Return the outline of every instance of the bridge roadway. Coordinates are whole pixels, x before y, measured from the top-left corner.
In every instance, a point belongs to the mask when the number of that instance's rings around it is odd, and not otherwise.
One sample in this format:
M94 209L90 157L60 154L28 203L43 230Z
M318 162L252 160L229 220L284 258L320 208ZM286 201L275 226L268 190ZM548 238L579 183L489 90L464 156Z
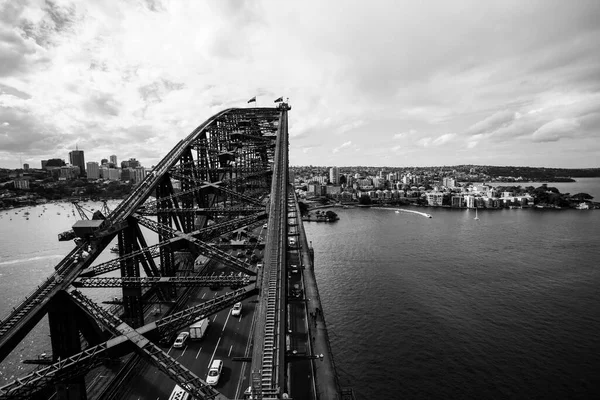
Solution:
M325 326L315 321L323 315L313 314L321 309L313 277L306 275L306 265L312 266L312 260L307 259L308 249L300 221L293 190L289 189L287 175L288 153L287 111L282 111L280 115L276 149L274 157L268 232L265 248L264 267L259 269L256 282L260 295L245 299L242 318L233 318L228 308L211 315L212 325L205 339L197 343L189 342L184 349L166 349L167 355L161 352L149 354L169 377L151 367L124 388L128 393L118 398L167 398L174 384L173 379L184 385L183 376L166 369L180 365L172 360L181 362L181 372L186 367L201 380L206 374L210 361L218 356L225 364L222 379L216 388L228 398L239 398L247 386L252 386L257 398L280 398L287 392L294 398L338 398L339 390L332 360L325 363L317 350L328 350L326 329L312 329L311 324ZM176 174L177 162L192 157L185 151L196 145L197 134L229 111L227 110L211 118L173 148L148 177L108 217L106 223L96 235L100 239L93 243L92 259L107 246L111 239L128 225L128 219L159 233L164 237L181 237L235 270L250 271L243 266L238 267L238 259L195 238L192 233L184 233L160 222L148 220L139 214L143 209L142 204L160 184L169 184L169 173ZM89 261L73 263L75 250L57 268L57 274L23 304L32 304L39 309L49 300L47 287L56 292L67 288L85 268L89 268ZM0 339L16 338L28 328L14 328L41 314L30 309L23 312L16 309L10 318L1 323ZM188 302L190 307L220 294L204 288ZM201 182L194 190L201 191L207 185L242 200L236 191L220 187L218 182ZM148 341L140 336L145 332L140 330L116 339L120 343L141 341L143 348ZM250 362L233 361L233 357L243 357ZM188 174L183 179L194 180L196 175ZM202 207L212 207L212 202L202 202ZM179 206L175 201L168 209ZM288 236L297 240L288 243ZM281 110L290 109L286 104ZM164 200L160 207L165 208Z
M255 309L257 296L253 296L247 300L243 301L242 313L240 317L232 316L229 308L210 316L210 324L205 336L202 340L196 341L188 340L184 348L180 349L171 347L165 352L203 379L207 376L209 367L213 359L221 359L224 363L223 371L216 389L230 399L237 399L242 397L244 391L249 385L249 371L244 362L232 361L236 357L249 357L252 327L255 321ZM154 366L147 364L145 368L127 384L127 388L119 397L125 399L146 399L167 400L175 386L173 381ZM207 299L222 294L230 288L215 291L205 288L187 302L188 306L199 304Z

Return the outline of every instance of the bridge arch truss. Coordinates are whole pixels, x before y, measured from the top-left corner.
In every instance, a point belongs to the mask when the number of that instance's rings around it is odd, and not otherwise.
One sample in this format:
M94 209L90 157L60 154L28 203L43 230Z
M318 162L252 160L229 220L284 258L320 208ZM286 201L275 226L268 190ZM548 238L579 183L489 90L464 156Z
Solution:
M276 141L281 135L281 121L288 107L275 108L231 108L216 114L175 145L171 150L109 215L96 214L94 219L75 232L78 236L75 246L55 267L55 272L0 321L0 361L4 360L45 315L49 316L52 346L51 364L0 388L0 398L27 398L52 385L56 385L58 398L85 398L84 373L108 358L134 351L154 364L199 398L219 398L219 393L206 387L204 382L152 344L171 335L183 326L230 306L235 302L259 292L261 277L253 263L232 256L220 247L220 239L250 225L264 223L269 217L269 198L278 146L287 146L287 122L284 142ZM236 282L238 289L203 305L194 307L150 323L145 321L144 309L150 300L161 302L176 301L184 289L214 283L218 278L208 278L210 262L199 272L193 273L193 262L201 254L232 269L237 276L224 278L224 286ZM111 313L72 288L98 287L122 287L122 299ZM108 262L98 262L99 255L108 251L116 241L118 254ZM120 279L107 279L102 275L119 270ZM86 339L82 349L80 335Z

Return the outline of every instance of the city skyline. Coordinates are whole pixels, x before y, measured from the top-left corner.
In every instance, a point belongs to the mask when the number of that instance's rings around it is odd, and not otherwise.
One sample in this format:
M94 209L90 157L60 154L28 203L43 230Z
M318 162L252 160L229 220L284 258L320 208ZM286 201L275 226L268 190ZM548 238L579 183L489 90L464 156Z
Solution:
M596 1L502 1L480 2L475 0L414 2L381 1L366 5L361 2L282 3L271 1L218 3L142 1L110 5L89 0L73 3L67 0L49 3L5 2L0 8L0 168L18 168L21 160L33 166L76 148L85 149L87 160L99 160L123 147L122 159L137 157L143 165L155 165L177 142L212 115L228 107L248 107L247 100L256 96L256 106L274 106L273 100L281 96L290 98L290 164L351 166L512 165L569 168L595 168L600 160L600 57L596 50L600 42L600 3Z

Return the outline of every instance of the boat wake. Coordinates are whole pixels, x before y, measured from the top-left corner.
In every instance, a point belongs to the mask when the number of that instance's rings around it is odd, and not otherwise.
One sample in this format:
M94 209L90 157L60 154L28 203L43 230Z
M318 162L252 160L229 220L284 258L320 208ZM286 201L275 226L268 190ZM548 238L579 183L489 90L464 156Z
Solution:
M47 256L40 256L27 258L19 259L4 261L0 261L0 266L3 266L17 264L27 262L37 261L42 260L54 258L61 258L65 256L63 255L51 255Z
M432 218L433 217L429 214L417 211L412 210L400 209L394 209L396 213L403 212L412 213L420 215L428 218Z

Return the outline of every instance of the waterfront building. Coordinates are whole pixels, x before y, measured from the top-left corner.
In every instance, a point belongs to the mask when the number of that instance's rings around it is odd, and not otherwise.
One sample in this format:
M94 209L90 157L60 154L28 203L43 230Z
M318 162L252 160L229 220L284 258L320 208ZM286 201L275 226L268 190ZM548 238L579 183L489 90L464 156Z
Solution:
M451 207L456 208L460 208L464 206L463 197L461 196L452 196L451 199Z
M475 208L475 196L471 195L467 195L465 196L464 197L465 203L467 208Z
M329 197L331 197L338 198L341 193L341 186L339 185L326 185L325 187L326 191L326 195Z
M329 169L329 182L335 185L339 184L339 168L334 166Z
M344 202L349 202L353 200L353 193L345 191L343 192L342 192L340 196L340 200Z
M441 206L443 201L443 194L442 192L432 191L434 192L430 192L426 193L426 199L429 206Z
M76 149L69 152L69 157L70 163L71 165L79 167L79 175L81 176L85 174L85 161L84 152L85 151Z
M489 188L486 194L489 197L498 197L498 193L500 193L494 188Z
M87 162L86 164L87 174L87 178L90 179L99 179L100 175L100 171L99 166L97 162Z

